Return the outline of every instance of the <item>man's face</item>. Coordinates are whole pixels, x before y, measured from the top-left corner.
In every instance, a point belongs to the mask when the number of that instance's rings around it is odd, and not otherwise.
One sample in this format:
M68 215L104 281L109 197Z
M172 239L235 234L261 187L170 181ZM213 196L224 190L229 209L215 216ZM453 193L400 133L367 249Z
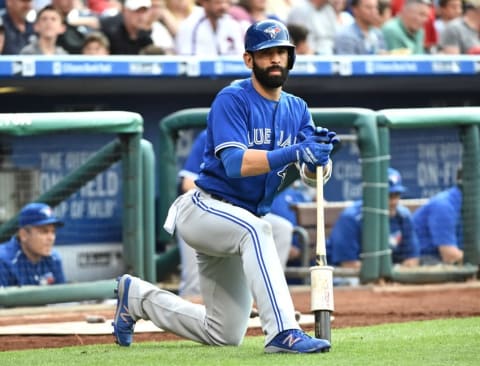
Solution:
M439 7L438 9L441 15L442 16L446 18L444 19L450 20L454 19L462 15L462 1L460 0L449 0L445 7Z
M406 28L411 32L416 32L423 28L428 19L430 12L430 6L426 4L420 3L407 4L402 12L402 18L404 22Z
M64 28L62 19L59 13L53 10L44 10L40 15L36 21L35 26L35 31L45 38L49 38L50 39L55 38L59 35L64 32Z
M288 77L289 71L287 67L288 63L288 50L284 47L272 47L274 48L269 48L255 52L253 56L253 65L252 69L255 77L264 88L268 89L274 89L283 86Z
M148 29L149 25L150 15L150 8L142 7L136 10L132 10L125 7L123 12L125 25L129 28L137 30L141 30Z
M19 237L23 250L29 259L33 261L38 261L43 257L51 255L52 250L55 242L56 234L56 227L52 223L47 225L37 226L29 226L19 229Z
M399 203L401 195L400 193L390 193L389 196L389 212L390 216L394 216L396 212L397 207Z
M28 13L32 10L33 6L33 0L6 0L6 6L8 10L8 12L16 17L23 18L25 18Z
M360 0L357 6L353 8L353 12L356 20L366 25L371 26L375 24L379 16L378 7L378 0Z

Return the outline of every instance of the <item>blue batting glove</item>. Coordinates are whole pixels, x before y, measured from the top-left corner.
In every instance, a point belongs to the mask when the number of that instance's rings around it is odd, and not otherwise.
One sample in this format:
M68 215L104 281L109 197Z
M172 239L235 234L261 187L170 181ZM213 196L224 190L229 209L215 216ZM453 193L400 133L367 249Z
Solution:
M318 143L309 139L299 143L299 154L298 158L300 163L304 163L311 172L315 172L317 166L323 166L327 165L329 160L331 151L333 150L333 145L324 143Z
M330 131L326 128L320 127L316 127L314 131L314 136L318 137L317 138L317 142L322 143L326 143L326 144L330 143L334 145L340 142L334 131Z

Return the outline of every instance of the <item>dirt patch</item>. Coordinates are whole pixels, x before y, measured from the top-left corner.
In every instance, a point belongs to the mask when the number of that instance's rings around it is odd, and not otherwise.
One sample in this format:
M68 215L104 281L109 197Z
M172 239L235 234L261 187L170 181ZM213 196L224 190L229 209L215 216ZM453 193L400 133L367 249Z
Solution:
M333 314L335 318L332 324L332 329L387 323L446 318L480 316L480 282L475 281L470 283L433 285L424 286L420 285L412 286L392 285L363 287L359 288L334 288L335 310ZM24 349L48 348L107 343L112 343L114 338L110 335L13 336L9 335L0 336L0 351ZM92 314L91 308L72 311L66 308L46 312L41 309L29 314L2 315L0 310L0 326L5 325L74 321L84 320L87 315ZM310 294L308 288L301 289L291 289L296 309L304 313L310 313ZM163 333L140 333L135 335L135 342L175 340L179 338L171 334ZM112 308L93 311L97 315L104 316L108 319L113 317ZM248 331L248 335L261 335L261 329L254 329ZM305 329L311 331L313 327Z

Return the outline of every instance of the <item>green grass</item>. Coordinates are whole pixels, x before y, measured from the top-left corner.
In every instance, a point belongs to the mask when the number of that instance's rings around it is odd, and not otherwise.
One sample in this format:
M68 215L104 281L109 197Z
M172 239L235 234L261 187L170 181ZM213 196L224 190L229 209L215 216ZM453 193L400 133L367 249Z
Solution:
M255 366L270 365L274 366L289 365L315 366L392 365L439 366L480 365L479 347L480 343L480 317L414 322L365 327L338 329L332 331L332 349L329 353L308 355L275 354L269 355L263 353L263 337L247 337L242 347L212 347L200 345L189 341L153 343L134 343L129 349L113 345L81 346L56 349L40 349L25 351L13 351L0 353L0 365L33 365L37 366L48 365L102 365L128 366L145 365L170 365L174 366L195 365L209 366L250 365Z

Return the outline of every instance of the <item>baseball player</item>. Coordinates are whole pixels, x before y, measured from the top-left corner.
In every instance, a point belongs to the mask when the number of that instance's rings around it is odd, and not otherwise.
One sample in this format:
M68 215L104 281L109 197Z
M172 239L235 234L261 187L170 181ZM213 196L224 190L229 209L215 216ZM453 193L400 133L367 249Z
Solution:
M392 262L396 264L400 264L411 267L419 264L420 248L417 237L413 228L412 216L408 208L399 204L400 196L406 189L402 184L401 175L396 169L388 168L389 192L389 219L390 229L389 242L392 253ZM362 225L362 202L361 199L343 211L333 228L328 243L328 250L331 251L332 264L343 267L360 269L361 264L360 256L362 248L361 241L362 233L361 229Z
M251 77L227 86L217 94L207 119L207 137L201 172L195 183L197 187L178 197L170 207L164 228L172 234L175 230L198 254L198 260L201 292L204 304L194 304L138 278L127 275L119 277L117 291L117 305L113 326L113 333L118 344L125 346L131 345L136 319L149 319L158 327L194 341L210 345L240 345L246 332L253 300L256 302L265 339L265 352L313 353L330 349L328 340L313 338L303 332L295 318L295 311L281 264L276 251L271 225L263 219L290 165L297 164L302 178L311 185L316 184L316 167L322 165L326 181L331 173L330 154L337 139L334 132L315 127L307 105L302 99L281 90L295 61L295 47L290 43L287 28L278 21L267 20L252 24L246 32L244 62L252 71Z
M194 298L200 296L200 290L195 250L187 244L179 237L178 242L181 260L181 279L179 289L179 295L185 298ZM178 174L181 179L180 188L183 193L195 187L194 180L198 178L201 167L206 140L206 130L202 130L197 137L192 145L190 153L183 167ZM285 269L289 257L293 236L293 224L285 218L270 212L263 217L272 225L272 230L278 254L283 268Z
M8 242L0 244L0 286L48 285L65 283L65 279L60 256L53 248L55 242L56 232L56 227L63 225L62 221L57 218L50 207L43 203L31 203L23 207L20 212L18 223L19 228L17 234L11 238Z
M413 216L414 227L421 244L421 263L427 265L432 265L440 263L453 264L459 264L463 263L463 226L461 213L462 209L463 196L462 191L462 168L457 171L457 184L452 187L441 192L430 198L428 202L416 210Z

